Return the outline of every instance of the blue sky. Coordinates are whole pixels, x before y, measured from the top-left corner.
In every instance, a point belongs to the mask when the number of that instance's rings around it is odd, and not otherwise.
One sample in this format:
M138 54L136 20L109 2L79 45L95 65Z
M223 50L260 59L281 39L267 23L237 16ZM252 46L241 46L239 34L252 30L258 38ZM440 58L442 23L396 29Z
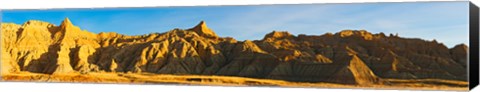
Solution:
M2 22L10 22L22 24L28 20L39 20L49 22L58 25L67 16L73 24L91 32L115 32L130 35L137 35L146 34L154 32L164 32L176 28L186 29L194 26L202 20L205 20L208 26L215 31L218 35L223 37L228 36L233 37L238 40L257 40L262 39L264 35L274 30L284 31L288 31L293 34L297 34L320 35L329 32L333 33L348 29L358 30L363 29L375 33L383 32L387 34L392 33L398 33L401 37L419 38L430 40L434 39L445 44L449 47L462 43L468 44L468 2L421 2L417 3L374 3L352 4L321 4L299 5L272 5L250 6L206 6L172 7L138 8L113 8L81 9L58 9L36 10L2 10Z

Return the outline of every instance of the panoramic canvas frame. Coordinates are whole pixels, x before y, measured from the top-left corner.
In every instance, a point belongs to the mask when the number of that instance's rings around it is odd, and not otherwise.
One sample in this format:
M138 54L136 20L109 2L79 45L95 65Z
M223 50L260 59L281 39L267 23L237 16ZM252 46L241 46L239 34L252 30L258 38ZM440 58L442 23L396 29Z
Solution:
M387 76L378 73L387 73L391 71L409 71L411 65L422 68L430 67L417 64L405 56L406 60L389 60L383 59L379 60L376 67L374 63L374 54L367 52L371 50L377 50L378 44L368 42L382 37L402 38L402 34L377 32L373 33L363 29L347 28L320 33L308 34L300 32L293 34L288 32L291 30L271 29L265 28L264 35L255 39L248 39L248 36L243 39L237 40L234 34L248 33L250 31L234 31L229 37L217 34L220 30L214 29L208 20L200 20L191 27L169 27L165 30L160 30L156 32L137 34L130 34L140 31L130 31L126 33L112 33L113 31L108 31L101 33L91 33L76 24L72 17L62 17L62 22L50 24L41 20L28 21L18 25L8 25L3 17L10 17L5 12L2 16L2 63L2 81L64 82L95 83L170 83L208 85L260 86L342 88L407 89L434 90L468 90L469 83L467 79L468 73L466 65L457 71L443 70L438 72L456 73L461 72L465 73L463 81L448 77L453 74L439 75L452 80L438 80L443 78L433 74L423 78L437 78L439 79L411 80L400 80L383 78ZM419 38L427 44L443 44L443 40L433 39L422 39L422 37L404 37L415 39ZM204 7L218 8L223 7L244 7L242 6L190 6L199 8ZM464 49L472 51L472 39L467 38L465 44L470 48ZM423 87L416 87L409 84L402 84L402 82L417 82ZM149 9L166 8L189 8L187 7L149 7ZM13 66L4 66L18 63L18 70L10 70ZM387 51L390 57L397 57L395 51ZM124 9L134 11L142 8L117 8L120 10ZM340 56L326 55L337 52L342 52ZM462 31L468 32L468 22ZM363 3L367 4L392 4L390 3ZM297 71L310 71L302 75ZM388 76L397 76L404 75L394 73ZM406 73L407 79L415 78ZM447 48L448 52L456 46L452 46ZM336 49L330 52L324 48ZM322 7L330 4L317 4ZM5 10L1 12L16 11L14 10ZM366 52L367 56L358 55ZM435 2L417 2L421 3L437 3ZM466 6L468 11L468 2L464 2ZM156 67L159 69L151 69L147 67ZM420 49L424 45L416 45ZM324 49L317 50L311 48L322 48ZM302 5L287 5L292 7ZM4 31L14 31L11 34ZM474 33L469 36L475 38ZM164 57L158 53L165 53ZM424 75L411 75L417 77ZM16 59L11 59L16 54ZM268 7L269 5L257 5ZM464 56L468 55L472 56L472 52ZM9 59L3 59L9 55ZM465 65L469 61L463 61ZM301 67L299 68L287 68L289 67ZM85 10L83 9L71 9L75 10ZM395 63L403 66L393 65ZM45 37L35 37L40 35ZM13 39L8 37L18 37ZM391 62L381 62L382 60ZM401 39L407 41L410 39ZM25 54L24 56L17 53ZM35 53L40 55L30 54Z

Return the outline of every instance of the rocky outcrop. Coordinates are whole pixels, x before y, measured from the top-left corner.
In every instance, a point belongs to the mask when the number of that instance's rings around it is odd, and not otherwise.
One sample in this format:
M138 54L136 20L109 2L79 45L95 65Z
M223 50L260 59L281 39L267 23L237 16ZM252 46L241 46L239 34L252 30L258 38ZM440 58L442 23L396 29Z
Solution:
M459 64L465 67L466 67L468 62L467 61L467 57L464 56L467 56L468 48L469 47L464 44L460 44L455 46L451 49L450 50L450 55L451 55L453 60L457 62Z
M205 22L206 21L201 21L198 25L190 29L192 31L196 32L198 35L209 38L217 38L219 37L215 34L217 33L212 32L214 31L207 27L207 26Z
M383 78L410 79L421 79L425 78L459 80L467 80L466 66L468 50L467 45L458 45L452 48L448 48L444 45L435 41L428 41L420 39L402 38L397 35L387 36L383 33L373 34L363 30L344 30L335 34L329 33L322 35L309 35L301 34L296 36L284 31L274 31L266 35L262 40L247 41L238 41L229 37L219 37L214 31L207 27L206 22L202 21L195 27L188 29L176 29L163 33L155 33L138 36L131 36L114 33L101 33L97 34L82 30L66 18L59 26L39 21L29 21L22 25L7 23L2 23L1 46L2 74L24 71L49 74L72 73L109 72L125 73L129 72L134 73L181 74L235 76L257 78L275 79L299 82L326 82L363 85L384 84Z

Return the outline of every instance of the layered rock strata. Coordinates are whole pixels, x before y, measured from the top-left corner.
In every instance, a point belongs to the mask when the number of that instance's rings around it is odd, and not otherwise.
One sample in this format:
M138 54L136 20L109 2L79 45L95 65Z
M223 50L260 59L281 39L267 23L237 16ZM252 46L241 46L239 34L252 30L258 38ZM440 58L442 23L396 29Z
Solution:
M70 22L68 17L58 26L45 22L32 20L20 25L9 23L1 23L1 70L2 74L14 73L22 71L48 74L83 73L97 72L138 73L205 75L238 76L244 77L274 79L298 82L327 82L364 85L377 84L382 84L384 78L407 79L425 79L429 78L438 79L460 80L467 81L466 67L468 46L461 44L450 49L441 43L419 39L399 37L395 35L387 36L383 33L373 34L364 30L344 30L335 34L329 33L321 35L293 35L287 32L273 31L260 40L254 40L238 41L229 37L220 37L202 21L195 27L188 29L175 29L162 33L154 33L137 36L131 36L114 33L92 33L81 29Z

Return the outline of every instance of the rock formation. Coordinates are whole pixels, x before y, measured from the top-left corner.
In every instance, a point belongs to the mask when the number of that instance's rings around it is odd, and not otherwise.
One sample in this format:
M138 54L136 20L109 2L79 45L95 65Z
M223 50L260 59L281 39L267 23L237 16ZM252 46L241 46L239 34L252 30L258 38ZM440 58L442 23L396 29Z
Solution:
M428 41L420 39L404 38L391 35L386 37L384 33L373 34L363 30L344 30L335 34L329 33L322 35L309 35L301 34L296 36L286 32L274 31L266 35L262 40L247 41L240 41L227 37L220 37L202 21L195 27L188 29L176 29L163 33L155 33L138 36L131 36L114 33L101 33L97 34L82 30L78 27L73 25L67 17L59 26L39 21L29 21L21 25L6 23L1 24L1 65L2 74L15 73L20 71L49 74L70 73L86 73L95 72L140 73L144 72L162 74L183 74L206 75L235 76L284 80L299 82L327 82L364 85L377 84L382 84L384 78L407 79L422 79L427 78L457 80L467 81L466 65L468 49L467 45L458 45L452 48L448 48L444 45L435 41Z

